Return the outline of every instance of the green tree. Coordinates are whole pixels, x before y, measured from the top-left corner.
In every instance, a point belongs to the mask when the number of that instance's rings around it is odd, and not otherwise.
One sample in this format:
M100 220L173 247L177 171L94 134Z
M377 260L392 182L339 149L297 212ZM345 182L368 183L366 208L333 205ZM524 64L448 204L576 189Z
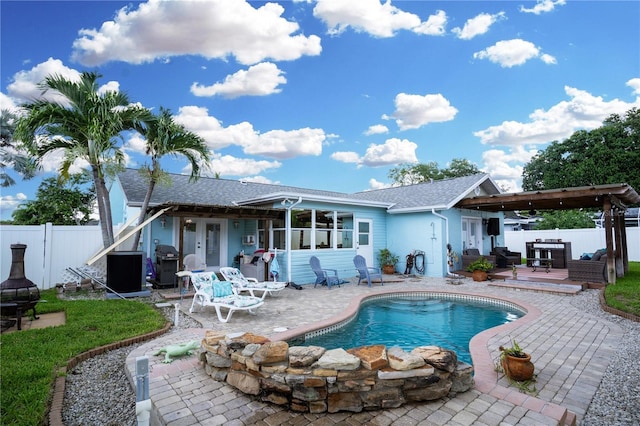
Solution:
M93 188L83 189L90 180L89 175L81 174L72 176L64 180L53 177L47 178L42 181L36 193L36 199L22 204L12 213L13 225L37 225L49 222L55 225L85 225L90 221L95 199Z
M148 178L149 184L140 212L138 225L144 222L146 211L150 203L151 197L156 184L161 181L165 174L160 163L161 158L168 155L186 157L191 167L190 181L198 180L200 173L200 163L207 163L209 159L207 147L203 138L185 129L183 125L176 123L168 109L161 108L159 114L148 121L146 127L140 131L146 139L146 154L150 156L150 164L146 164L139 170ZM134 238L133 249L137 251L141 232L137 231Z
M635 107L626 113L624 117L615 114L606 119L601 127L589 131L581 130L576 132L563 142L554 141L544 150L540 152L523 168L523 189L527 191L617 183L628 183L637 190L640 188L640 120L640 111Z
M535 226L535 230L564 229L572 229L595 228L595 222L589 213L581 210L556 210L541 213L542 220L537 222Z
M477 166L466 159L453 159L447 168L440 169L437 162L432 162L416 164L402 164L389 170L388 176L393 182L402 185L409 185L428 181L432 179L437 180L448 178L460 177L472 175L480 172Z
M95 189L104 247L112 245L114 241L113 227L110 202L105 177L111 165L119 166L124 162L124 155L117 145L123 131L141 129L142 121L148 119L152 115L147 109L130 104L128 96L122 92L111 90L100 92L97 82L100 75L92 72L83 72L79 80L72 80L60 75L48 75L41 84L43 92L54 91L62 95L62 100L36 100L22 106L29 113L19 120L14 137L23 143L40 163L48 153L59 150L64 151L64 158L58 170L62 178L68 178L70 168L76 160L84 160L89 164Z
M451 178L469 176L474 174L481 173L477 166L466 159L452 159L448 167L442 170L442 173L445 178Z
M15 181L11 175L6 170L11 168L26 179L30 179L34 176L36 169L35 162L19 151L19 147L13 137L18 117L12 112L3 108L0 112L0 187L6 187L14 185Z

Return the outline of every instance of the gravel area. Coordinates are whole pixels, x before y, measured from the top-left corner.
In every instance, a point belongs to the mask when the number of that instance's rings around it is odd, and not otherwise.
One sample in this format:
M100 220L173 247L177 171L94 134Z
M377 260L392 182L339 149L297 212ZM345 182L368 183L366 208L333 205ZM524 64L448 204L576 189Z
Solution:
M137 344L113 350L92 358L77 365L66 377L62 416L64 426L137 426L137 420L135 412L136 400L135 390L131 386L125 372L125 366L127 355L141 344ZM202 328L200 323L184 313L180 312L177 329ZM173 323L176 310L172 307L160 308L166 318ZM154 293L153 299L158 299Z
M137 423L135 413L135 392L131 387L124 371L126 355L138 345L118 349L95 357L80 364L67 376L63 406L63 421L66 426L111 425L135 426ZM603 312L598 305L598 291L590 290L573 297L572 304L582 310L592 312L599 317L618 324L625 332L624 339L606 371L600 386L585 416L580 425L640 425L640 324ZM190 317L181 313L178 328L198 328L202 325ZM162 309L167 319L173 322L175 310L171 307Z

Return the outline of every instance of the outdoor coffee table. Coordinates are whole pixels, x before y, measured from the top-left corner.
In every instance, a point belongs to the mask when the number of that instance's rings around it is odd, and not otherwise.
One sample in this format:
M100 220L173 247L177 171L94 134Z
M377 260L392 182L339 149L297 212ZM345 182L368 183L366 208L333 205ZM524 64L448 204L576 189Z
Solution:
M546 272L549 273L551 268L553 259L551 258L527 258L527 265L532 268L532 272L536 272L537 268L540 267L544 267Z

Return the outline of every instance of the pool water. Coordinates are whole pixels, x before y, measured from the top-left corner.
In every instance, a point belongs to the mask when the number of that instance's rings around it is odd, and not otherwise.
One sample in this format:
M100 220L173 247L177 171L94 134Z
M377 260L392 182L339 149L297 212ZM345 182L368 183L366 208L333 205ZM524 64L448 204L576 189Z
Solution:
M433 345L456 351L459 360L470 363L469 342L473 336L487 329L514 321L524 315L520 311L503 306L499 306L484 302L432 299L400 298L386 298L363 303L356 318L343 327L320 335L305 339L303 345L308 346L312 345L324 347L328 349L342 348L346 349L368 345L383 344L388 347L397 346L409 351L416 347Z

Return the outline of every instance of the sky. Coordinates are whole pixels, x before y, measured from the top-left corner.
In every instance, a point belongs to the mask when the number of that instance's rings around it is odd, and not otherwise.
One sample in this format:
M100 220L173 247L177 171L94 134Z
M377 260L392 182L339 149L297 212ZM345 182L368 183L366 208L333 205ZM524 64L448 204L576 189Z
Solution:
M212 156L206 175L351 193L390 186L389 170L400 165L435 162L443 169L454 159L467 159L492 177L505 191L520 191L523 166L552 141L562 141L578 130L598 128L607 117L640 106L640 1L419 1L339 0L254 2L241 0L118 2L114 1L0 1L0 107L10 110L42 96L38 83L52 73L75 79L83 71L99 72L101 90L122 90L133 101L157 112L161 106L170 109L176 121L204 138ZM0 190L1 219L7 219L19 203L33 198L42 178L56 175L61 156L54 154L44 159L38 177L26 182L17 177L17 184ZM129 168L145 165L144 140L137 134L126 134L121 143ZM189 173L187 160L181 157L166 157L161 166L171 173ZM87 165L77 162L76 171Z

